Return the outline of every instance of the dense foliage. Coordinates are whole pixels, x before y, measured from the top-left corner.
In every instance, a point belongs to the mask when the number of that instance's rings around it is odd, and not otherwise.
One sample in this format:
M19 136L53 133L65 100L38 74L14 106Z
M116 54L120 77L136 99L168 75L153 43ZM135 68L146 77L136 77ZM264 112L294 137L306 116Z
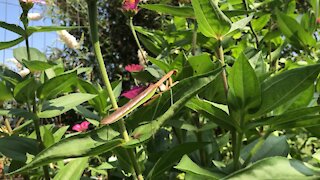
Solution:
M16 72L2 64L0 71L0 112L3 124L0 136L1 163L6 176L36 179L93 179L98 178L111 179L296 179L319 178L319 139L320 118L319 95L320 87L318 75L320 71L319 58L319 1L277 0L258 1L252 0L199 0L172 2L168 4L140 3L138 12L137 1L125 0L121 11L115 8L121 4L104 6L103 1L91 0L81 3L87 11L80 12L85 19L79 24L89 27L67 26L33 27L29 25L27 15L33 4L41 1L21 1L22 13L20 18L23 26L0 22L0 26L21 36L16 40L0 43L0 50L12 47L24 41L27 46L14 49L13 54L22 71ZM59 31L71 53L54 58L48 58L42 52L29 46L28 39L35 32ZM123 93L122 80L115 75L119 64L131 64L117 72L127 71L132 77L135 87ZM102 33L104 17L109 15L116 28L120 17L126 21L114 33ZM142 10L162 19L148 26L144 23L134 23ZM64 30L72 30L82 28L86 38L80 49L74 37ZM148 53L138 59L134 54L143 47ZM80 66L66 66L66 61L77 64L79 60L88 61ZM125 32L124 36L132 38L130 43L121 40L121 32ZM126 61L117 62L116 58L130 56ZM64 21L72 24L72 18ZM91 78L93 72L99 78ZM91 56L77 56L87 53ZM77 120L69 118L78 116Z

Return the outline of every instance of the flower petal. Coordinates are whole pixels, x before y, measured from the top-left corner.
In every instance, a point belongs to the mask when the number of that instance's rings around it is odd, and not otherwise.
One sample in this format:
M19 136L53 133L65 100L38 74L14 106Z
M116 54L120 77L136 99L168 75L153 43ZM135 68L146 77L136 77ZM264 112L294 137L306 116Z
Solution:
M129 99L133 99L134 98L139 94L145 90L147 88L144 86L136 86L131 89L122 93L121 96L123 96Z
M126 66L125 65L125 70L129 72L139 72L143 70L144 68L144 67L138 64L131 64Z

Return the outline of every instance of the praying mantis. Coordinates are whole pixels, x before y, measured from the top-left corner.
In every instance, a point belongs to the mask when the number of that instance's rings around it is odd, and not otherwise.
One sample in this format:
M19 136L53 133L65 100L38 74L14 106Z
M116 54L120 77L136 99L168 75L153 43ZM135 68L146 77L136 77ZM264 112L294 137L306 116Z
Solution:
M111 124L119 120L132 111L152 98L158 88L161 87L164 82L168 80L170 86L171 84L172 86L172 81L171 76L176 74L177 70L171 70L165 75L157 82L154 84L149 85L149 87L142 92L123 106L119 108L109 116L108 116L103 119L102 118L101 124L105 125L107 124Z

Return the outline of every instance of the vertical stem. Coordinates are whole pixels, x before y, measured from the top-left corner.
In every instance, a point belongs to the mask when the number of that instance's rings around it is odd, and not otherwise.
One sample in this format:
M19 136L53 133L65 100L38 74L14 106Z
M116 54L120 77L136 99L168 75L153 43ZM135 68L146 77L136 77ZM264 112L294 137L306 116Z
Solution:
M259 40L257 35L252 26L252 24L250 20L249 23L248 22L251 31L254 36L256 43L256 48L260 47L259 46ZM248 11L249 8L248 9L248 4L246 0L242 0L242 1L244 5L245 10ZM249 15L247 11L246 16L249 17Z
M225 66L224 55L222 44L221 40L219 40L219 42L218 57L220 61L222 66L224 67ZM224 88L225 94L227 98L228 92L228 87L227 76L225 68L223 68L222 72L222 76Z
M197 33L198 25L196 20L194 20L194 27L192 39L192 47L191 51L193 56L196 54L197 42Z
M234 130L231 131L232 137L232 147L234 166L234 170L236 170L240 168L239 165L239 160L241 147L242 143L243 133L238 133L235 128ZM218 57L220 60L222 66L225 66L224 55L221 39L219 41ZM224 68L222 72L222 76L223 82L226 98L228 97L228 87L227 76L225 68Z
M118 109L118 107L116 99L113 93L113 92L105 66L100 47L98 32L97 15L97 0L87 0L89 18L90 30L91 38L93 45L95 54L98 61L99 66L103 81L106 87L114 109ZM133 165L135 172L134 172L137 176L139 180L140 180L144 179L141 173L140 168L136 159L136 156L134 150L130 149L127 150L127 151L129 155L132 166ZM118 124L119 124L120 132L125 140L127 143L130 139L123 120L121 119Z
M140 43L135 30L134 28L133 21L133 17L130 17L129 24L130 24L130 28L132 32L133 35L138 47L141 54L145 63L147 62L146 59L146 57L144 55L143 50Z

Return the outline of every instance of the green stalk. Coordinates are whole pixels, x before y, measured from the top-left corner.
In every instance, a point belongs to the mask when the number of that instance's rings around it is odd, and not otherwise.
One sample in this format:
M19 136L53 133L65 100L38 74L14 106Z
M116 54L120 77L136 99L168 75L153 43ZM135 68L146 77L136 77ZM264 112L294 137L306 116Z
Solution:
M25 32L25 39L27 54L28 61L32 60L31 59L30 49L29 42L28 37L29 39L28 31L27 33L28 23L27 14L29 10L23 10L23 15L22 13L21 19L23 23ZM42 150L44 149L43 141L42 140L40 130L40 119L38 118L34 119L33 120L33 121L35 129L37 142L39 143L39 149ZM50 180L50 176L48 166L42 166L44 174L46 180ZM33 99L33 106L32 110L35 115L37 112L36 99ZM30 104L29 106L29 111L31 111Z
M235 129L231 131L232 137L232 149L234 165L234 170L240 169L239 168L239 160L241 147L242 143L243 133L238 133L236 129ZM224 55L222 44L222 39L219 40L218 57L223 67L225 66ZM226 70L224 69L223 68L222 75L223 82L226 99L228 96L228 86ZM230 113L230 110L229 111Z
M107 89L107 91L111 100L113 108L116 110L118 107L116 99L113 93L112 87L107 73L101 51L100 46L98 34L97 13L97 0L87 0L89 19L91 38L93 45L95 54L98 61L99 66L103 81ZM127 151L130 158L131 163L134 168L135 172L132 174L136 174L139 180L143 180L143 176L141 174L140 168L137 162L136 158L135 153L133 150L129 149ZM121 133L125 141L128 142L130 139L123 120L121 119L119 122L120 133Z
M145 63L147 62L146 59L146 58L143 53L143 50L140 43L135 30L134 28L133 21L133 17L130 17L129 24L130 24L130 28L132 32L133 35L138 47L141 54L143 58Z

